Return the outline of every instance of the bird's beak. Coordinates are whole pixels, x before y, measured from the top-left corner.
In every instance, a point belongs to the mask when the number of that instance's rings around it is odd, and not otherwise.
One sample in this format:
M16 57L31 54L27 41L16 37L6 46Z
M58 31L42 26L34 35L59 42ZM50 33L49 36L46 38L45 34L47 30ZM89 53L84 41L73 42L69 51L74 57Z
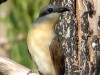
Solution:
M66 7L58 7L58 12L61 13L66 12L64 11L68 11L70 10Z

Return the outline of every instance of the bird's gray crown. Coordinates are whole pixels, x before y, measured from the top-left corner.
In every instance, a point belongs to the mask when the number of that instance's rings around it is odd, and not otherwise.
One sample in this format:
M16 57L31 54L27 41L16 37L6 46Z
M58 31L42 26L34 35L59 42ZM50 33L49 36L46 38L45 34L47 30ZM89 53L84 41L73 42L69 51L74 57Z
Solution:
M69 11L69 9L65 7L52 5L51 5L44 7L41 11L39 17L45 16L45 15L53 13L61 13L67 11Z

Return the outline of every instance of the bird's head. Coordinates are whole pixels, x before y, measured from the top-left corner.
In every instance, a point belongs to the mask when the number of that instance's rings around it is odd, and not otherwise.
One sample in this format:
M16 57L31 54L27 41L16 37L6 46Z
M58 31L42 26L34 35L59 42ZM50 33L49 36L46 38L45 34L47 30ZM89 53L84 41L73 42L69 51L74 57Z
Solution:
M62 13L66 11L69 11L69 9L65 7L52 5L50 5L45 7L40 11L40 12L39 16L37 20L37 23L42 22L46 22L46 21L51 23L55 23L58 19L61 14Z
M65 7L52 5L51 5L44 7L41 11L39 17L41 17L48 16L48 18L50 14L50 18L52 16L53 17L58 15L58 16L62 13L66 11L69 11L69 9Z

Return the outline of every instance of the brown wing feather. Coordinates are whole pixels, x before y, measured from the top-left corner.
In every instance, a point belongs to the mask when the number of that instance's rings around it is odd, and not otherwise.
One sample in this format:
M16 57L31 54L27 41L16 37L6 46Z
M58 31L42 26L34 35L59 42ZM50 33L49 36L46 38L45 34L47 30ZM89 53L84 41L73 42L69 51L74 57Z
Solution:
M49 49L50 49L51 58L53 62L57 75L64 75L65 69L64 55L63 50L62 52L61 43L60 45L59 41L57 37L55 38L54 38L50 45Z

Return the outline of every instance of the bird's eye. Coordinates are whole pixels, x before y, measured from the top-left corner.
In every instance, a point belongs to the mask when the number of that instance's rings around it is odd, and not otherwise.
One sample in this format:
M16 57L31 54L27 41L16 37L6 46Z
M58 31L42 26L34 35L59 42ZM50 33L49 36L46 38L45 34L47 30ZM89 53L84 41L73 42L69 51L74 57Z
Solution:
M53 10L54 9L50 8L48 10L49 14L51 12L53 12Z

